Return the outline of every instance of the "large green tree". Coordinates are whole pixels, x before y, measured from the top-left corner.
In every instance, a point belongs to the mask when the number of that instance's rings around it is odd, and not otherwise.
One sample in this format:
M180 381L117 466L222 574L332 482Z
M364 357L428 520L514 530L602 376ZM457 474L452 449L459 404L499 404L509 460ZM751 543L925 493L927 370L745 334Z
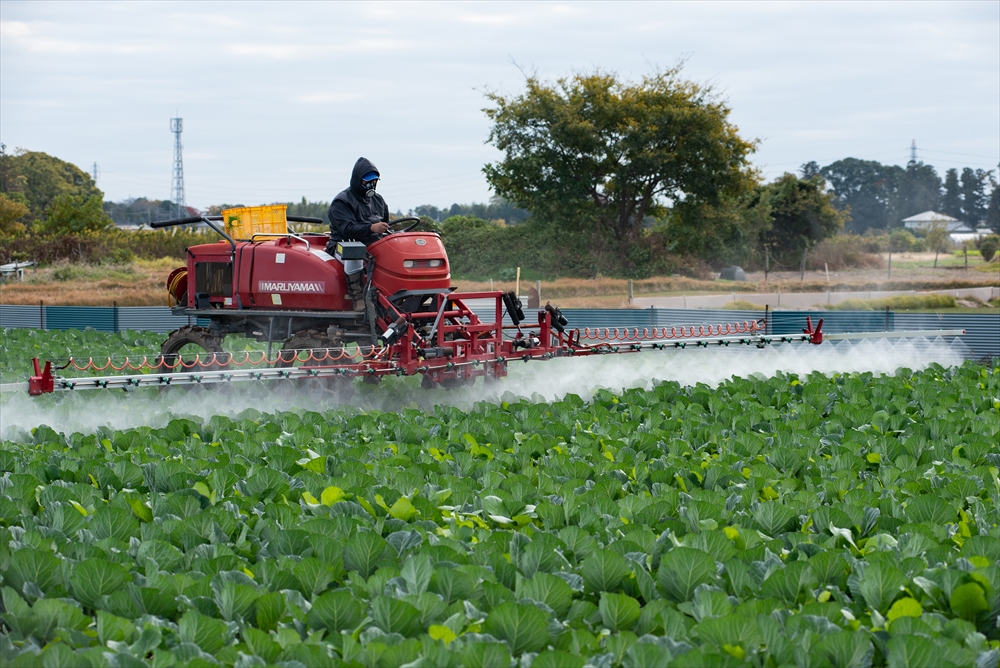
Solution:
M641 241L643 228L650 218L662 216L671 202L705 202L711 206L752 189L757 181L747 162L757 143L742 138L729 120L729 109L710 88L684 79L677 67L630 82L608 73L579 74L550 83L533 76L526 79L524 92L514 95L486 94L493 106L483 110L493 123L488 141L504 153L502 159L483 168L488 181L497 194L559 226L614 239L623 250Z
M18 197L19 193L5 194L7 193L0 193L0 237L9 236L18 236L24 233L26 228L20 221L28 214L28 208L23 200L23 196Z
M23 202L29 209L23 220L32 228L36 226L46 227L45 220L55 205L63 222L67 220L67 203L76 202L82 205L95 199L100 204L104 194L97 188L92 176L75 165L44 153L19 149L10 155L4 150L0 152L0 192L5 193L8 197ZM83 217L90 216L92 212L89 208Z
M761 202L759 189L755 188L736 196L722 195L715 204L710 204L703 199L691 198L676 203L655 228L657 235L664 240L668 251L682 255L701 258L716 266L735 264L741 265L754 264L761 260L762 236L773 224L769 207Z
M987 227L991 228L996 234L1000 234L1000 185L994 183L992 188L986 213L986 219L985 223Z
M827 180L835 197L834 202L837 208L850 214L851 220L849 231L861 233L868 229L885 229L891 226L891 214L893 198L903 175L903 171L899 166L883 165L875 161L862 160L854 158L844 158L822 168L819 173Z
M992 170L988 171L966 167L962 171L960 179L962 194L962 219L972 228L977 228L986 216L989 203L988 188L991 184Z
M762 233L763 241L772 254L791 260L798 257L817 243L838 233L849 219L848 214L833 207L834 196L826 192L824 179L818 175L808 179L801 179L791 174L786 174L760 189L759 205L767 211L772 224Z
M838 209L849 212L851 219L848 230L859 233L869 229L888 229L901 226L904 218L929 210L940 210L942 206L941 180L932 166L917 161L908 163L905 168L852 158L845 158L822 168L820 172L829 183L835 197L834 202Z
M959 180L958 173L955 168L951 168L946 171L943 186L944 189L941 201L941 212L949 216L959 219L962 217L962 195Z
M43 215L59 195L81 196L87 198L97 195L103 197L90 174L70 163L42 152L28 151L19 151L13 155L4 157L11 162L5 171L10 173L9 183L2 184L5 190L10 186L12 192L23 192L32 216Z
M35 222L35 228L44 233L61 235L100 231L113 225L112 219L103 211L101 195L93 195L88 197L65 194L59 194L53 201L47 209L45 218Z
M903 226L902 219L927 211L938 211L941 207L941 193L942 183L933 166L917 161L911 161L907 165L898 182L897 188L891 199L889 228Z

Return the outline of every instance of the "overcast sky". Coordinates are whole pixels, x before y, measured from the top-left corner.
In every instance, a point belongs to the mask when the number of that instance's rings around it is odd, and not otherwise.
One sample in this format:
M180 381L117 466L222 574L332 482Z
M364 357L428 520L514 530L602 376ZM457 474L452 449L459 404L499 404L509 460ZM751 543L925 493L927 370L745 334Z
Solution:
M0 0L0 139L7 147L44 151L89 170L98 163L98 183L109 201L141 196L166 200L170 195L173 149L169 118L182 116L187 205L332 199L347 183L355 159L362 154L376 163L383 175L379 188L393 209L488 200L490 192L480 169L500 154L485 142L489 131L483 90L519 93L527 71L549 79L600 68L634 80L683 59L687 78L712 84L732 109L731 119L745 137L762 141L753 161L769 179L813 159L823 165L847 156L905 165L913 139L920 158L942 173L949 167L995 169L1000 161L1000 2L548 3L481 3L19 2Z

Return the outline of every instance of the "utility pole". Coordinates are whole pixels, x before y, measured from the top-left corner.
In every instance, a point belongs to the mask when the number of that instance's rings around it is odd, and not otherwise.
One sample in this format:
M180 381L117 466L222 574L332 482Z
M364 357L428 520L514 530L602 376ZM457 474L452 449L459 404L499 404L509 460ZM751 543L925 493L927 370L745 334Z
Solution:
M186 210L183 167L181 134L183 129L183 118L172 118L170 121L170 129L175 134L173 169L173 174L171 192L171 200L175 206L176 216L179 218L185 217Z
M910 157L910 163L917 163L917 149L915 139L911 140Z
M92 174L95 186L97 185L99 172L98 164L94 161L92 168Z

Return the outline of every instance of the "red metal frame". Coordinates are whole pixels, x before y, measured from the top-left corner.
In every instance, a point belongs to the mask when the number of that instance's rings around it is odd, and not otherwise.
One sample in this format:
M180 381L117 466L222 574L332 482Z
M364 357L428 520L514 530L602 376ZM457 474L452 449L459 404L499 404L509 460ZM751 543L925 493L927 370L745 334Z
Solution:
M504 308L502 291L436 294L428 311L403 313L382 293L377 300L389 318L378 318L378 325L384 329L400 318L409 325L403 335L389 346L377 349L361 347L354 351L299 351L295 360L302 368L348 376L425 375L432 382L470 382L479 377L504 377L510 360L547 360L555 357L637 352L643 348L641 341L675 341L678 347L684 347L684 342L706 337L737 334L757 335L763 326L755 321L689 328L593 329L558 331L552 324L552 313L544 309L537 311L537 324L503 325ZM91 359L82 364L71 358L63 367L83 371L139 372L169 385L171 375L248 367L270 367L287 357L288 350L269 356L264 352L226 353L207 353L186 361L178 359L172 363L143 357L141 361L124 358L118 363L111 359L99 363ZM34 360L34 373L29 382L29 394L38 395L54 391L55 379L50 361L43 368ZM491 299L495 301L494 322L482 322L465 302L474 299ZM434 330L425 338L415 331L429 322ZM593 344L582 343L581 338L599 341Z
M391 235L368 246L373 293L377 302L376 333L389 332L391 327L406 330L381 349L363 347L354 352L296 353L298 367L328 374L373 376L425 374L431 382L470 382L479 377L503 377L509 360L536 360L571 355L578 356L642 350L636 341L691 339L697 337L758 333L758 322L692 328L590 329L563 332L552 324L553 311L539 309L536 323L504 326L504 293L497 291L450 293L450 267L445 249L438 234L418 232ZM286 309L341 311L350 309L343 265L324 252L327 236L306 234L265 241L205 244L188 248L186 296L188 308L195 306L197 263L210 262L232 265L232 290L226 294L213 284L209 300L219 310L243 309L269 314ZM263 353L210 353L169 363L161 358L96 362L92 358L82 365L72 359L63 367L86 372L125 372L136 386L160 379L167 384L179 374L200 374L249 367L270 367L287 360L288 350L270 356ZM36 395L54 391L57 381L75 388L74 379L55 378L50 361L42 369L36 359L28 393ZM392 299L402 293L431 296L427 310L404 312ZM494 301L494 322L483 322L468 305L470 299ZM96 384L119 382L123 376L106 376Z

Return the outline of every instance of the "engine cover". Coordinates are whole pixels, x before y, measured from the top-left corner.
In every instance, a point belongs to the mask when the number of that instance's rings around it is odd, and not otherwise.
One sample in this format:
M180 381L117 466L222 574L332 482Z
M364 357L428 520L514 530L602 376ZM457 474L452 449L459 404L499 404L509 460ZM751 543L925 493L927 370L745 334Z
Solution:
M320 236L306 241L298 239L279 239L260 242L237 242L235 250L226 242L199 245L188 248L188 276L195 278L187 280L187 304L189 308L344 311L351 309L351 302L346 298L347 286L342 264L324 251L325 237Z
M368 252L376 261L373 283L385 295L390 296L402 290L414 291L450 288L450 267L444 246L438 234L429 232L409 232L389 235L369 245Z
M350 308L346 298L347 287L342 264L326 252L322 245L314 244L307 250L305 244L294 240L290 245L283 239L277 241L255 244L253 248L245 250L241 268L240 293L247 296L246 304L256 308L298 310L346 310Z

